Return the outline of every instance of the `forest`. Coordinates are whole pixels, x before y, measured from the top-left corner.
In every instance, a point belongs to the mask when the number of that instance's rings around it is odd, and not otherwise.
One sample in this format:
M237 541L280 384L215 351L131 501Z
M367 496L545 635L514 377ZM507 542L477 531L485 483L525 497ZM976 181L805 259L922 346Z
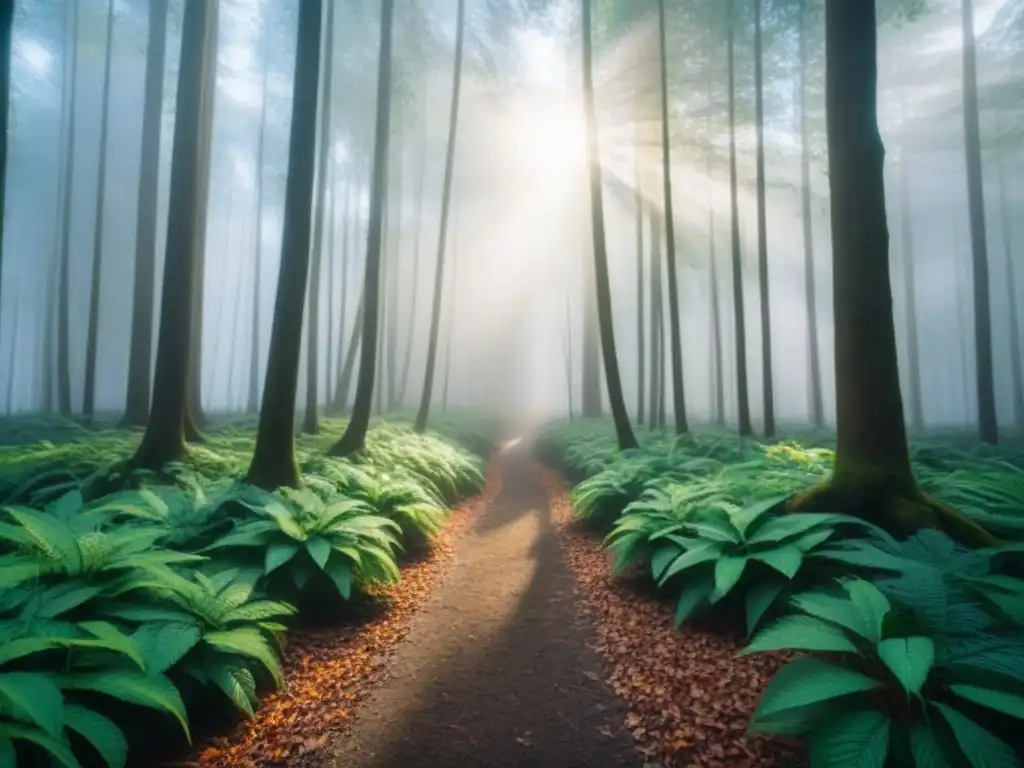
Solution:
M0 768L376 768L453 766L791 768L1024 768L1024 20L1020 0L0 0Z

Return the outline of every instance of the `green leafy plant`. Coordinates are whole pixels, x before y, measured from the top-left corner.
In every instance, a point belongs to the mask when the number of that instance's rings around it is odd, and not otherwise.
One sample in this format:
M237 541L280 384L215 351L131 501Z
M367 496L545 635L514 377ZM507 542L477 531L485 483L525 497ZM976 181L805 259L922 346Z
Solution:
M925 633L914 606L894 603L876 586L859 578L843 582L839 591L816 590L796 596L789 601L793 610L758 633L743 653L785 650L828 652L827 661L811 656L795 658L779 671L762 694L750 725L752 731L809 736L811 768L854 766L882 768L888 764L924 767L965 764L977 768L1018 765L1012 748L976 720L987 710L1011 718L1024 719L1024 642L1018 635Z

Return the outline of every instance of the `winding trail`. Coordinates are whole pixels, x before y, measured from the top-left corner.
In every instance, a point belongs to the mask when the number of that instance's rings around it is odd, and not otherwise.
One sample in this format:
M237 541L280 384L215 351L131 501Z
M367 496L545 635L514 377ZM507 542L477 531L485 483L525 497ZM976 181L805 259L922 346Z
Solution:
M626 708L602 680L597 654L590 647L594 629L578 613L572 577L564 561L542 479L523 447L513 447L503 459L502 490L459 547L454 565L439 587L412 619L408 634L391 659L384 679L356 710L353 727L335 747L330 764L338 768L456 768L461 766L571 768L638 766L643 762L622 725Z

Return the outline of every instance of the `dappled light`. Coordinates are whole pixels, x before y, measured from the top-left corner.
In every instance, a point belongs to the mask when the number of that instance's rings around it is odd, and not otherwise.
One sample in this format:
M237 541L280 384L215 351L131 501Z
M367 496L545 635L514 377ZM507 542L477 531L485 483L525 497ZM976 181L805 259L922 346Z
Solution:
M435 768L439 766L714 768L1023 768L1024 673L1024 3L1000 0L0 0L0 765L78 768Z

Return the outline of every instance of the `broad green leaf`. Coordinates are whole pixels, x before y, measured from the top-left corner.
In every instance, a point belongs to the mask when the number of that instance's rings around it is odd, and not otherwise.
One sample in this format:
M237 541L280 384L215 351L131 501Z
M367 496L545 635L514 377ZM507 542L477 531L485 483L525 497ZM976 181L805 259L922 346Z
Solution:
M881 642L882 637L882 629L884 620L891 607L889 601L879 589L869 582L857 579L846 583L844 587L856 609L864 630L865 637L875 643Z
M66 612L78 607L101 593L102 587L71 581L60 586L64 588L51 589L44 593L44 598L37 612L38 616L44 618L55 618Z
M349 600L351 596L352 578L352 570L348 563L337 558L333 558L328 563L325 572L335 585L339 593L343 599Z
M698 612L706 603L714 588L714 584L710 575L696 580L691 580L683 586L681 593L677 601L674 617L674 626L678 627Z
M832 524L833 528L837 520L835 515L814 513L790 513L770 520L746 540L749 544L757 544L767 542L778 542L800 536L820 526Z
M811 616L795 614L781 617L758 633L740 655L780 650L824 651L856 653L858 649L843 630L828 622Z
M715 562L714 577L715 587L710 599L710 603L715 603L722 599L736 586L743 574L747 563L747 556L723 555Z
M260 509L261 513L268 515L275 520L283 533L293 540L302 541L306 541L307 535L295 518L291 511L282 502L272 501L267 504Z
M919 695L933 667L935 656L935 646L931 638L924 636L913 636L905 638L893 638L881 641L876 647L878 656L897 679L908 694Z
M793 544L788 544L776 549L770 549L750 553L750 558L758 560L769 566L787 578L792 579L800 569L803 563L803 552Z
M909 730L909 740L910 750L915 763L915 768L949 768L948 762L941 746L930 728L925 725L916 725Z
M223 631L219 631L207 633L204 638L205 642L219 649L258 661L270 674L278 687L283 686L283 680L278 658L262 633L258 629L244 627Z
M27 637L9 641L0 646L0 665L33 654L49 650L63 645L62 639L52 638Z
M100 672L70 675L63 679L64 689L87 690L104 694L128 703L139 705L166 712L174 716L180 724L187 738L191 743L191 738L184 706L177 688L166 678L159 675L117 670L105 670Z
M84 640L75 641L75 644L84 647L92 646L105 648L119 653L131 659L140 669L144 669L145 665L138 647L131 637L123 633L113 625L106 622L91 621L80 623L81 628L94 636L98 642L94 644Z
M299 545L290 541L288 542L274 542L268 547L266 552L264 570L268 575L291 560L299 550Z
M127 762L128 752L128 743L121 729L107 717L81 706L69 704L65 708L65 723L67 728L76 732L86 739L96 750L104 760L109 768L123 768Z
M1024 696L1012 693L966 684L954 684L950 686L950 690L963 698L985 707L1024 721Z
M77 539L73 531L64 523L54 517L24 507L8 507L7 512L19 522L24 530L32 539L38 549L43 552L51 559L59 559L61 564L69 575L76 575L81 571L83 562Z
M752 719L755 721L791 709L825 702L842 697L872 690L880 686L877 681L857 671L830 664L813 657L801 657L790 662L774 676L762 694Z
M193 622L146 623L133 634L133 638L138 646L145 662L145 670L150 673L163 673L170 669L198 644L202 635L202 629Z
M868 639L863 622L854 605L849 599L817 591L810 591L793 596L790 601L791 605L798 610L809 615L832 622L847 629L866 640Z
M651 558L651 568L652 576L657 582L665 570L681 553L681 548L673 544L668 544L660 546L656 549Z
M65 768L80 768L80 764L73 753L64 740L55 738L36 728L18 725L10 722L0 721L0 742L20 740L35 744L47 752L50 757Z
M17 768L17 757L15 748L13 742L6 737L0 736L0 768Z
M53 569L53 563L48 563L35 557L30 558L13 556L0 557L0 589L6 589L17 586L25 582L37 579L42 575Z
M689 550L679 555L663 573L660 583L664 584L669 579L682 571L716 559L723 553L722 545L715 543L707 543Z
M1017 762L1013 749L991 733L951 707L937 702L931 703L941 714L949 726L964 756L973 768L1007 768Z
M236 706L250 717L254 716L254 704L256 699L255 682L249 670L243 667L236 668L217 664L210 671L210 681L221 689Z
M873 709L865 709L853 714L828 720L816 727L811 736L810 753L811 768L884 768L889 749L891 719L885 715Z
M786 586L785 582L769 580L760 580L751 585L747 591L745 604L746 612L746 623L748 635L752 635L764 614L774 603Z
M38 726L52 737L59 738L63 728L62 709L63 696L59 687L49 675L40 673L20 672L11 672L0 675L0 696L9 706L17 718Z

